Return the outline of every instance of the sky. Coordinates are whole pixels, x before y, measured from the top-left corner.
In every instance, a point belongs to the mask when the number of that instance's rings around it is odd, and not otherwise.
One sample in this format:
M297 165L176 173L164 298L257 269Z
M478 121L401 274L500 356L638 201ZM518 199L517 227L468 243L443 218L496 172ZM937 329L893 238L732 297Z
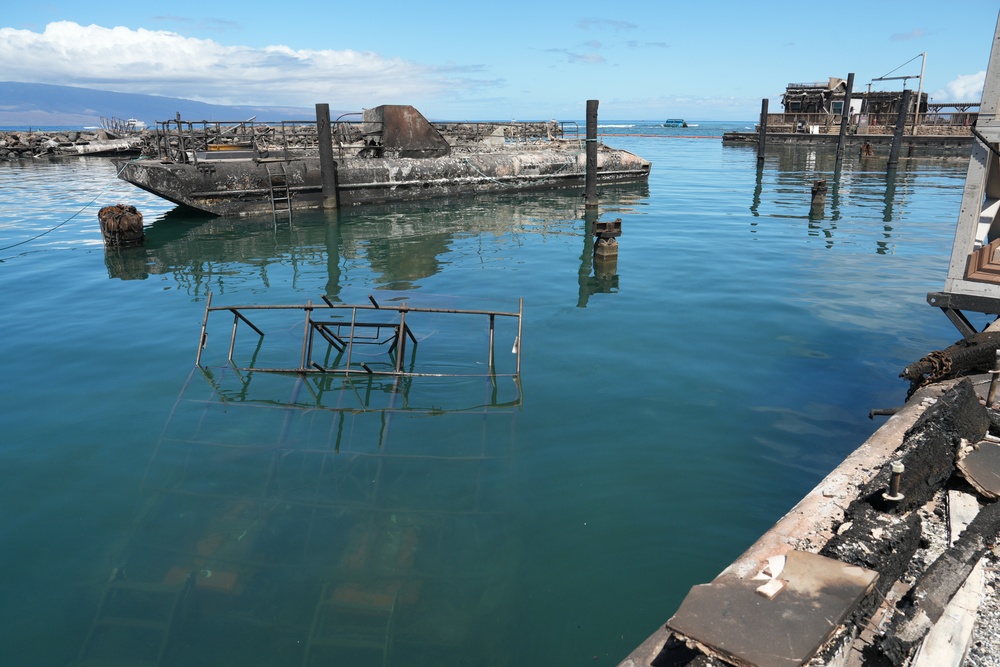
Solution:
M71 0L8 2L0 14L0 80L75 86L119 92L152 94L230 105L313 107L327 102L332 110L355 111L383 104L410 104L434 120L583 120L588 99L598 99L600 119L658 120L669 117L703 120L753 120L759 115L762 98L768 98L770 112L778 111L786 84L818 82L855 73L855 90L864 91L875 77L911 75L905 86L917 90L924 67L923 91L935 102L979 102L1000 6L995 0L839 0L835 2L702 0L534 2L515 0L495 3L443 0L431 3L391 0L379 2L259 3L231 0L114 3ZM901 90L903 80L873 82L871 90Z

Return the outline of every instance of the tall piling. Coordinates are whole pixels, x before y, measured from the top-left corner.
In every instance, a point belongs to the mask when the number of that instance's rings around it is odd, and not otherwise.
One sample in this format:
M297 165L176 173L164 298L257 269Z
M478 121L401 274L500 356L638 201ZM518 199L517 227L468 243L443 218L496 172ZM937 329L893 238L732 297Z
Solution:
M768 112L768 98L762 98L759 126L759 131L757 155L758 162L765 160L766 133Z
M851 113L851 107L850 109L855 74L852 72L848 74L847 85L843 105L841 122L836 157L837 166L841 163L843 158L847 132L849 126Z
M316 103L316 110L317 128L322 186L323 204L324 208L337 208L337 176L336 172L337 166L333 156L332 141L332 132L329 105L325 103Z
M585 184L585 207L598 207L597 184L597 138L598 100L587 100L586 107L586 161Z
M903 94L894 132L887 167L892 169L898 165L900 149L912 92L910 89L904 89Z

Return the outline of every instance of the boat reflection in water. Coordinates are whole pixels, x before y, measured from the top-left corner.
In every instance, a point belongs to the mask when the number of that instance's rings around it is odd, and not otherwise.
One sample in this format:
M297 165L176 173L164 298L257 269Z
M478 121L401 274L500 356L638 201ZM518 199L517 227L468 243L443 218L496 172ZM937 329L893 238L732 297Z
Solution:
M147 226L144 247L105 250L105 261L111 278L144 280L153 275L173 275L179 287L194 295L219 290L217 280L224 274L230 282L268 281L268 273L282 268L292 271L291 279L298 282L306 271L324 270L326 274L326 296L337 299L351 270L361 262L376 274L380 289L408 290L441 271L458 240L478 235L507 236L514 242L525 234L580 236L588 271L594 243L587 230L585 206L580 194L552 193L546 196L517 194L462 199L447 203L414 203L303 213L292 222L274 223L269 216L255 219L215 217L177 208ZM601 189L601 216L610 217L636 212L649 195L648 184L629 184Z

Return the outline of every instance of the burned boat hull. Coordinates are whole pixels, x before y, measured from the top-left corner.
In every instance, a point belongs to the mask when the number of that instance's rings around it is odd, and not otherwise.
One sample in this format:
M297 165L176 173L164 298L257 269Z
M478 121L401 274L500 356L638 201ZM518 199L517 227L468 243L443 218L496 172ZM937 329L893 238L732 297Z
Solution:
M264 126L248 121L234 123L169 121L159 123L154 136L157 156L118 164L120 178L172 202L219 215L254 215L310 209L546 188L583 188L587 173L586 143L579 133L566 130L576 123L430 123L414 108L404 105L384 105L363 111L360 123L338 119L331 124L325 105L318 105L316 126L303 121L283 121L279 127ZM597 142L596 179L598 185L647 181L651 163L627 151L613 149Z
M585 180L585 154L573 148L524 149L514 152L462 154L431 158L349 158L336 160L337 205L346 206L495 192L549 188L582 188ZM294 159L233 159L203 160L194 165L147 160L131 161L120 165L120 178L167 200L218 215L246 215L271 214L274 210L276 176L287 190L288 205L293 211L324 207L322 170L319 157ZM646 181L651 163L627 151L606 149L598 152L597 181L599 185Z

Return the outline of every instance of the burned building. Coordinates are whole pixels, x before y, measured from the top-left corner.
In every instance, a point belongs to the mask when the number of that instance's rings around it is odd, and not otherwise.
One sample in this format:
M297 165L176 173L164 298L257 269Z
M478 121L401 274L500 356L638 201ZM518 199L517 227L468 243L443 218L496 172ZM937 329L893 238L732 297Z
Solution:
M782 97L782 103L785 114L828 114L836 116L842 115L848 80L830 76L827 83L789 83ZM878 115L898 115L904 91L864 92L853 91L852 96L852 106L855 112ZM919 108L917 108L917 96L911 96L910 108L906 113L928 113L928 94L922 92L919 96Z

